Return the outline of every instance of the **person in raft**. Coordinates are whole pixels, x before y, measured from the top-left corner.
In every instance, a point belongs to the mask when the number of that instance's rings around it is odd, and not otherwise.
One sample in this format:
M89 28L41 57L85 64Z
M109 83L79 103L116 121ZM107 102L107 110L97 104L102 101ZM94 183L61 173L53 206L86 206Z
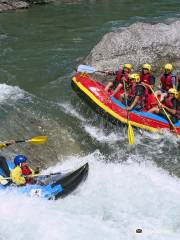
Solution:
M148 87L148 90L151 95L152 91L150 90L150 86L153 90L154 89L155 83L155 78L152 74L152 66L150 64L146 63L147 64L143 64L142 69L140 73L140 78L142 83Z
M148 112L153 113L159 114L160 115L166 118L167 118L165 113L164 112L162 108L163 107L171 119L173 123L176 123L179 119L180 121L180 101L176 98L178 98L178 93L176 89L174 88L170 88L168 91L168 93L164 98L162 102L162 105L160 105L157 107L151 108L153 109L148 110Z
M114 89L114 93L111 95L114 96L119 90L124 88L124 84L123 82L124 80L125 84L129 84L129 77L128 77L130 73L132 70L133 66L131 64L127 63L128 64L124 64L122 68L120 67L121 68L117 71L113 72L108 71L107 74L110 75L116 75L116 77L114 81L112 82L110 82L106 85L105 90L108 94L108 91L112 88Z
M133 82L131 90L127 94L127 111L134 110L140 111L145 109L146 107L148 95L148 90L146 86L142 83L141 82L140 75L136 73L129 75L129 79ZM126 103L126 97L125 94L123 98L125 100L122 102Z
M161 96L160 101L163 101L164 97L167 96L168 90L172 88L176 88L176 76L173 72L173 65L168 63L164 65L164 71L162 75L161 76L158 86L159 90L157 91L156 92L157 97L159 95Z
M11 175L10 173L13 182L17 185L26 185L27 183L30 184L34 184L35 182L33 178L30 176L33 175L35 173L28 165L27 160L28 160L26 156L22 155L17 155L14 159L15 168L11 171Z

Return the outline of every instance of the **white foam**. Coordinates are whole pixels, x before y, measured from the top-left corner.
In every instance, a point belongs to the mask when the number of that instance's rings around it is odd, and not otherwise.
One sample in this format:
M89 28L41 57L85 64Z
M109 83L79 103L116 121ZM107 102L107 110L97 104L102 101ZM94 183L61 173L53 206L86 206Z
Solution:
M84 122L85 121L87 120L78 112L77 111L70 103L57 103L58 106L62 107L65 113L67 113L72 116L77 118L79 120Z
M103 129L104 128L98 128L91 125L85 125L84 127L86 132L93 138L100 142L106 142L110 144L112 144L120 140L120 139L124 139L124 137L122 133L121 134L116 132L117 133L111 132L113 133L105 134L105 133Z
M10 102L14 101L12 102L19 100L17 99L21 99L24 98L24 94L25 92L17 86L11 86L4 83L5 84L0 84L0 103L2 103L6 101L12 101Z
M37 199L33 199L22 196L0 193L0 239L17 239L21 240L44 239L59 240L57 239L72 240L90 240L94 239L99 240L114 240L125 239L132 240L136 239L155 240L179 240L180 232L180 216L178 210L180 207L179 197L180 199L180 183L179 179L171 177L164 171L146 162L139 164L130 161L125 164L117 164L111 163L107 164L102 161L97 161L97 159L104 159L98 152L85 157L72 157L62 165L58 165L53 169L57 171L62 167L67 168L76 166L83 163L88 159L90 163L90 169L89 176L86 182L79 187L73 194L66 198L55 202ZM144 233L138 234L135 233L136 228L142 228Z

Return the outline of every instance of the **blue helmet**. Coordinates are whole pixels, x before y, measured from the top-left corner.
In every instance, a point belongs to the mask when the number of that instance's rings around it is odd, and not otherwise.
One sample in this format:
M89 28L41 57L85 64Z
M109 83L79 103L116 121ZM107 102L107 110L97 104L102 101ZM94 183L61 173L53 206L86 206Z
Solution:
M27 161L27 157L23 155L17 155L14 159L14 164L17 166L21 164L22 163Z

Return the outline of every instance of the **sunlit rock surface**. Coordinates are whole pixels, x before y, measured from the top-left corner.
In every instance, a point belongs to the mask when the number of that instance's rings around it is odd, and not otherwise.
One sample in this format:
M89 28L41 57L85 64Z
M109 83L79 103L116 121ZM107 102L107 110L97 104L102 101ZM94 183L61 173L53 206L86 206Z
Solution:
M139 68L143 63L148 63L153 64L154 70L159 69L163 66L162 65L168 62L174 63L176 68L180 68L180 20L168 25L161 23L158 24L136 23L127 28L123 29L119 29L119 31L107 33L102 39L92 50L85 60L86 64L93 66L99 70L110 69L114 70L118 69L119 65L125 63L130 63L134 65L135 69Z

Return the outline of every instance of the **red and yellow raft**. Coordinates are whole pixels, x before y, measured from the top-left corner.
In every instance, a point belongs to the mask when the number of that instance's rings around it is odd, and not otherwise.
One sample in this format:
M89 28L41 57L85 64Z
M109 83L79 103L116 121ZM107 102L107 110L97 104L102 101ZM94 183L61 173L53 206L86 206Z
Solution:
M127 124L127 113L125 105L118 100L114 97L112 97L104 91L105 86L99 82L94 79L88 74L77 73L72 79L72 87L78 95L80 95L91 107L103 116L108 118L111 122L116 123L123 123ZM131 125L140 128L153 132L157 132L165 130L168 130L172 131L171 127L168 121L164 118L155 114L150 113L141 111L136 111L134 110L129 112L129 118ZM180 121L173 125L175 126L177 135L180 135Z

